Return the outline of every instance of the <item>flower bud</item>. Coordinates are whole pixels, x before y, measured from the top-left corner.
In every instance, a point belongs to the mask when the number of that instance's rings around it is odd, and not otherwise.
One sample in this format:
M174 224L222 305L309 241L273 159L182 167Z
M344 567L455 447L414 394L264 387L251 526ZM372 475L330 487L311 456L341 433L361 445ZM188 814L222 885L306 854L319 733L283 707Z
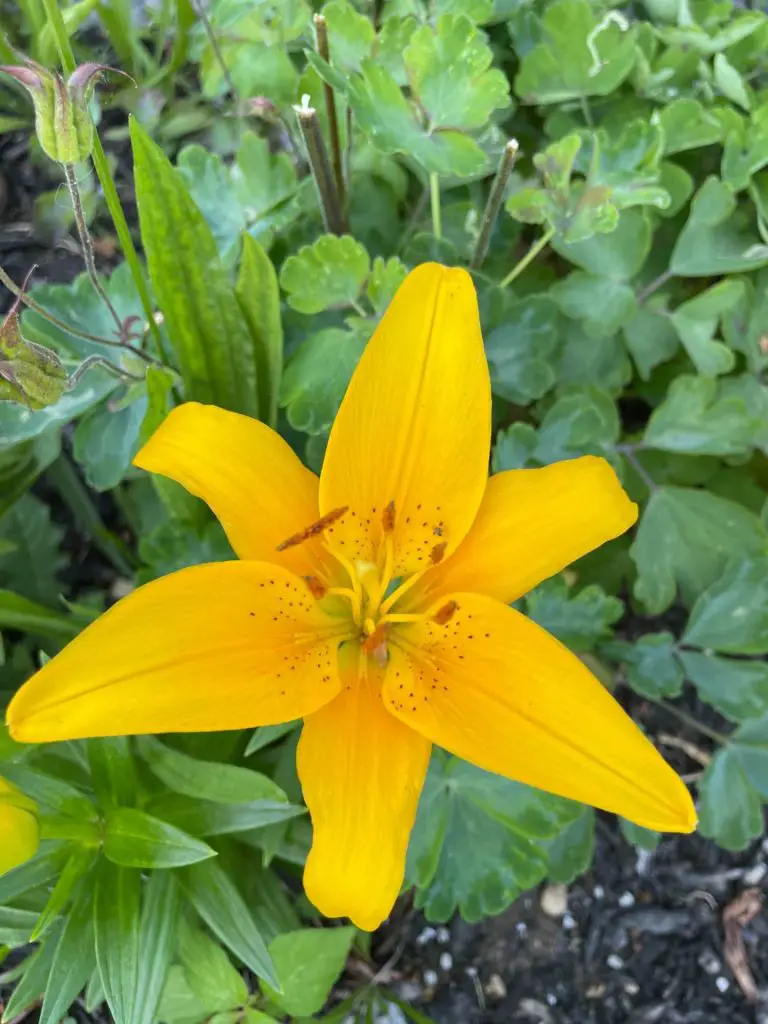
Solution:
M84 161L90 156L93 146L93 125L88 106L99 76L106 71L118 71L103 64L87 63L77 68L66 83L60 74L52 72L28 58L24 58L26 66L0 66L0 70L12 77L27 89L32 99L35 111L35 125L37 137L45 154L55 161L64 164L74 164Z
M0 875L18 866L35 855L39 845L39 830L36 814L36 804L0 776Z

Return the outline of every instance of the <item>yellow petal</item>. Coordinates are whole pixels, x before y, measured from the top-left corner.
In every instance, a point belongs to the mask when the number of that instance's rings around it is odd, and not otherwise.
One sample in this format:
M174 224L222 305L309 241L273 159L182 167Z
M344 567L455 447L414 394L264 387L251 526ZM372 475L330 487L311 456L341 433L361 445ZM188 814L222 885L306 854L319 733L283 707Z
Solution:
M236 729L288 721L317 710L340 690L335 655L344 627L322 613L303 582L284 568L257 562L228 562L191 567L147 584L127 596L83 632L24 685L11 702L6 717L13 738L27 743L95 736Z
M381 697L381 681L358 667L358 645L344 646L340 656L344 689L336 699L305 720L298 750L298 770L314 830L313 844L305 870L304 883L309 900L327 917L349 917L360 929L373 930L388 916L402 885L408 840L430 755L431 743L404 726L385 710Z
M490 479L476 519L469 533L454 555L430 571L409 596L410 606L433 599L435 594L461 590L483 593L509 604L580 557L629 529L637 519L637 506L628 499L609 463L603 458L585 456L538 469L516 470L500 473Z
M481 501L487 475L490 438L490 385L480 329L477 301L471 278L464 270L449 270L433 263L416 267L400 287L366 349L349 386L332 429L321 476L320 501L322 513L347 505L350 511L334 529L332 540L351 559L371 560L382 535L382 517L389 502L394 502L395 576L425 568L435 545L445 543L445 553L452 551L468 531Z
M435 743L484 769L621 815L647 828L675 832L691 832L697 823L694 807L686 787L610 694L577 657L537 625L501 603L484 596L459 593L452 596L459 607L444 627L428 622L402 630L401 649L391 646L391 668L386 677L384 696L389 708L405 723Z
M34 804L5 780L0 777L0 876L18 866L34 856L39 846L39 832L37 820L32 811Z
M134 459L135 466L169 477L206 502L221 522L239 558L275 562L300 573L307 572L316 542L310 542L278 552L277 548L285 539L318 520L318 478L306 468L288 445L276 432L257 420L209 405L187 403L174 409Z

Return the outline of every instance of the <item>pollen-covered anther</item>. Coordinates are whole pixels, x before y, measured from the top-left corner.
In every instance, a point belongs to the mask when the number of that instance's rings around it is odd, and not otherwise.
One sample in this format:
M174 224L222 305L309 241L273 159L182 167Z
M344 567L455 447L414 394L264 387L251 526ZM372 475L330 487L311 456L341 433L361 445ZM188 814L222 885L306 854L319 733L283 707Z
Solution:
M439 563L443 560L448 542L443 541L441 543L434 545L430 553L430 561L435 565Z
M448 624L453 617L459 606L455 600L450 600L438 610L433 617L433 621L439 625L443 626Z
M282 551L300 544L320 534L326 529L342 517L348 510L348 506L344 506L332 510L312 524L304 529L292 535L278 545L276 551Z
M386 506L382 515L382 526L385 533L390 533L394 530L395 524L395 501L391 500Z
M322 581L316 576L312 575L308 575L303 577L312 596L317 600L319 600L326 596L328 589Z

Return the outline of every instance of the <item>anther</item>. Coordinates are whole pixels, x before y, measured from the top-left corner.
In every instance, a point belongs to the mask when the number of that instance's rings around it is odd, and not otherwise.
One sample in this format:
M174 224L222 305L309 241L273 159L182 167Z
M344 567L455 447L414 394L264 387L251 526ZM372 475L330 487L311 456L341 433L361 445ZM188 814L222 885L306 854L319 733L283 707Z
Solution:
M440 625L445 625L451 620L458 608L458 604L455 600L451 600L441 607L433 617L433 621Z
M388 533L393 532L395 525L395 501L391 500L386 506L383 512L382 521L383 530Z
M348 510L348 505L334 509L309 526L288 538L277 546L276 551L282 551L300 544L316 536L321 533L328 527L341 518Z
M442 561L448 543L444 541L433 547L430 553L430 561L435 565Z
M317 576L309 575L303 577L312 596L318 601L327 595L327 588Z

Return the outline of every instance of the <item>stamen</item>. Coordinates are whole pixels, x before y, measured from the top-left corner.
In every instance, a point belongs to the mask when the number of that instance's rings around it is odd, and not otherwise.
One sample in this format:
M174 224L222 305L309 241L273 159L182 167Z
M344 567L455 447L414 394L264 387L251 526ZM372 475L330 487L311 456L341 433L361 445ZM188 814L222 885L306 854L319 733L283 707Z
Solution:
M411 589L431 568L431 566L410 576L395 590L382 603L380 607L380 614L385 615L393 605L403 597L407 591Z
M390 533L394 530L395 524L395 501L391 500L387 505L384 510L382 518L382 526L385 533Z
M435 565L443 560L447 546L447 542L443 541L432 548L430 555L430 561Z
M276 547L276 551L282 551L300 544L320 534L328 527L341 518L348 510L348 505L334 509L309 526L288 538Z
M363 651L367 654L377 654L379 647L380 649L383 645L386 651L386 628L384 624L380 624L367 636L362 645ZM368 622L365 623L367 628Z
M326 586L317 576L309 575L303 577L313 597L317 600L319 600L326 596L328 590Z
M351 602L354 622L358 625L360 624L362 617L361 601L359 589L354 590L349 588L330 588L326 591L328 596L334 596L343 597Z
M439 625L446 625L453 617L459 606L455 600L451 600L440 608L433 617L433 621Z

